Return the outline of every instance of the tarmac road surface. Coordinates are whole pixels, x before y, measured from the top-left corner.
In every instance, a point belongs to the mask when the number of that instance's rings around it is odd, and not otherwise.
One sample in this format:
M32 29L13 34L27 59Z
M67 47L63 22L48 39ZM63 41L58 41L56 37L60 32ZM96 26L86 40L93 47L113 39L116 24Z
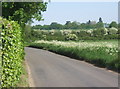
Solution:
M87 63L83 61L76 60L71 58L56 54L45 50L33 48L27 47L25 49L26 54L25 58L30 69L32 78L34 82L36 88L37 87L118 87L118 74L113 72L111 72L103 68L99 68L94 66L91 64Z

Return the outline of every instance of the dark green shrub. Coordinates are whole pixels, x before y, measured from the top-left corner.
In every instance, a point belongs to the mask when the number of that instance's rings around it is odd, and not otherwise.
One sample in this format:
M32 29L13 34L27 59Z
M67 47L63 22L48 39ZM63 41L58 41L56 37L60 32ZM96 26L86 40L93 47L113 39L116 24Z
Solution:
M22 32L20 27L18 23L14 21L9 21L5 19L0 18L0 24L2 24L2 34L1 32L2 36L2 84L1 82L2 87L12 87L16 86L16 84L18 81L22 72L22 59L24 59L24 50L23 45Z

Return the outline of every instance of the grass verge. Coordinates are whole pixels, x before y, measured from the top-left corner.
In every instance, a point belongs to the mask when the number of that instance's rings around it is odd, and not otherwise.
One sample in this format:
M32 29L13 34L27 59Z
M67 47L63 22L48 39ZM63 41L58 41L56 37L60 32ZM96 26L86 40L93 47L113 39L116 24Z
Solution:
M23 68L22 66L23 70L23 72L20 77L20 79L17 84L16 87L29 87L28 74L27 70L27 66L24 60L22 64L23 64Z
M80 60L83 60L90 63L94 64L95 66L104 67L108 69L110 69L114 71L119 72L118 70L120 69L120 61L118 59L118 54L116 53L113 54L115 55L111 55L108 53L106 53L106 49L108 49L107 47L103 47L97 48L99 47L93 47L92 49L88 47L86 48L80 49L77 47L67 47L60 45L56 45L44 43L33 43L28 47L31 47L43 49L51 51L59 54L73 58Z

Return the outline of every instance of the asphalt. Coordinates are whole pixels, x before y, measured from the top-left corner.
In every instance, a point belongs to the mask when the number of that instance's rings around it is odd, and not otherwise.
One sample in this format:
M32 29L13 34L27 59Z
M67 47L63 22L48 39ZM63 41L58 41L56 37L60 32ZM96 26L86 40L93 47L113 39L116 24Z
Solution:
M106 69L102 68L100 68L96 67L91 64L87 63L83 61L76 60L71 58L56 54L45 50L33 48L27 47L26 46L25 51L26 54L25 58L28 65L30 69L32 78L35 85L33 86L38 87L118 87L118 74L110 71Z

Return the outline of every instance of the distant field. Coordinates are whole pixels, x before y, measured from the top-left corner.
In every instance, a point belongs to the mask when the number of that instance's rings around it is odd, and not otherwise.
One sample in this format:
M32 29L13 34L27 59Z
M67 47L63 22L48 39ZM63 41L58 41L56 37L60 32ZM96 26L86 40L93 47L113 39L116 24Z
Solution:
M37 40L42 40L42 39L50 41L51 40L66 41L70 40L74 41L85 40L109 40L114 39L112 40L116 39L117 41L118 37L118 29L116 28L100 28L96 29L81 29L75 30L69 29L65 30L67 29L61 30L54 30L56 29L52 30L33 30L32 33L33 34L35 35L31 38L35 37Z
M120 69L120 61L118 59L118 42L117 40L99 41L83 41L85 42L81 41L77 42L69 41L49 41L39 40L41 41L37 41L31 44L30 46L33 47L49 50L53 52L61 54L67 56L78 59L79 60L84 60L88 62L92 63L98 66L105 67L110 69L117 70L119 67Z

